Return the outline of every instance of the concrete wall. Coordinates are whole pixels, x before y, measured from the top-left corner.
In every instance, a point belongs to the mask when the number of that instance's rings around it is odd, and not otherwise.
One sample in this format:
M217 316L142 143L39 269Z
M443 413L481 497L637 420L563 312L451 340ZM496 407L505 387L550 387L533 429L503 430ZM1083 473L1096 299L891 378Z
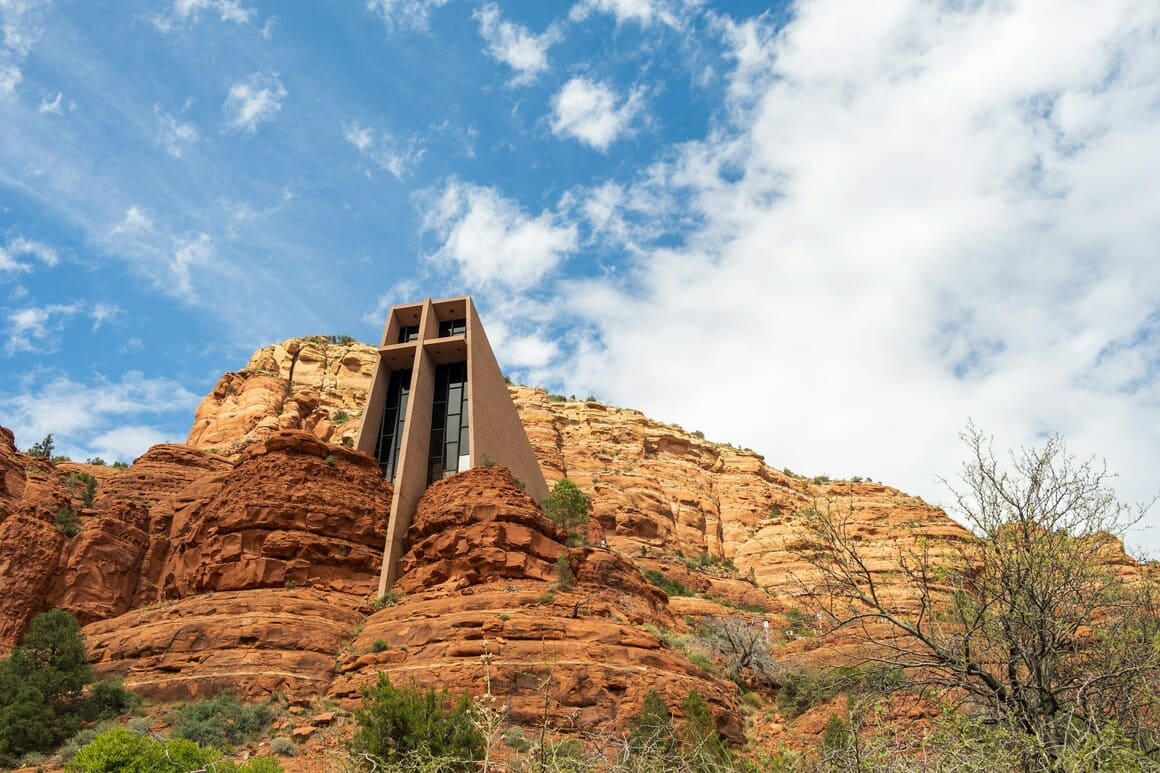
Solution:
M469 304L468 329L468 386L470 417L469 428L472 466L479 466L486 456L498 464L508 467L516 478L523 481L528 491L539 504L548 494L548 487L508 390L504 377L491 348L473 304Z

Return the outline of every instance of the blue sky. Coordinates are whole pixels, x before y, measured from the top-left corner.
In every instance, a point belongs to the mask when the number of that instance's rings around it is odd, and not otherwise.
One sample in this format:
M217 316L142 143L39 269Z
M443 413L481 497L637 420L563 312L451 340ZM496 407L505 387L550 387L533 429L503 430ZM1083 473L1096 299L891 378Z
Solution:
M24 448L52 431L62 453L129 460L153 442L184 439L196 404L223 371L240 368L254 348L292 336L328 333L375 341L388 306L426 296L474 294L505 370L519 381L626 405L763 453L771 464L810 474L871 476L941 503L940 475L953 478L964 451L956 435L971 418L1004 449L1060 432L1078 454L1106 457L1126 500L1151 499L1160 485L1160 7L1152 0L945 3L903 0L780 3L641 0L482 3L463 0L352 0L325 4L224 0L0 1L0 418ZM1134 531L1135 547L1160 547L1160 535Z

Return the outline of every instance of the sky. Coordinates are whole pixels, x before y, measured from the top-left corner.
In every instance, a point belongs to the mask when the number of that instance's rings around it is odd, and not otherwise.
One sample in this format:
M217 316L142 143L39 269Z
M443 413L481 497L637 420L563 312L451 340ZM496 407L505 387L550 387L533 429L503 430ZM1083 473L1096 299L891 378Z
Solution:
M621 405L763 454L770 465L812 475L872 477L942 505L967 452L958 435L972 421L1001 452L1061 435L1076 456L1105 459L1125 502L1150 501L1160 490L1160 3L1150 0L808 0L776 3L712 0L338 0L328 3L251 0L0 0L0 419L23 449L53 432L58 454L130 461L153 443L185 440L195 407L223 372L242 368L255 348L296 336L333 333L377 344L387 308L423 298L473 294L504 372L518 382ZM1136 553L1160 549L1159 507L1127 539Z

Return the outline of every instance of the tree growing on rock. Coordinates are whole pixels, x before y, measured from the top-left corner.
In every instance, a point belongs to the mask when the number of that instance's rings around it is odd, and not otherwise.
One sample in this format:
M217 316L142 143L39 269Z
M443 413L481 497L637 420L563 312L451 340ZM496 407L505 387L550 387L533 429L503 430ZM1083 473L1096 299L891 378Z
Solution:
M570 538L576 538L578 529L588 523L590 510L590 500L569 478L563 478L555 484L543 504L544 511L547 517L567 532Z
M1153 582L1145 573L1130 579L1120 572L1124 564L1118 537L1148 509L1121 504L1109 487L1110 476L1104 465L1073 458L1058 437L999 461L986 438L972 426L962 435L970 455L952 492L955 512L977 538L960 542L955 560L935 559L927 542L898 552L895 569L907 593L888 593L856 530L856 512L827 507L802 514L809 541L801 554L822 577L812 595L836 629L865 638L868 659L903 667L915 683L940 686L989 726L1018 740L1020 767L1025 770L1060 770L1079 754L1097 769L1128 754L1150 760L1160 752L1160 722L1155 684L1160 677L1160 626Z

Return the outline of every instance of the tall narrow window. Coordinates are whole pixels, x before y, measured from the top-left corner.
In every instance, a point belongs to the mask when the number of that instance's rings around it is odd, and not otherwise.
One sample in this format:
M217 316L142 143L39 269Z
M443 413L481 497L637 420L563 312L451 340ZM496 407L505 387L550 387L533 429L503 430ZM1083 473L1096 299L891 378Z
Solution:
M428 484L468 468L470 456L468 424L467 367L465 362L438 365L435 374L435 384L429 457Z
M413 325L411 326L402 326L399 330L398 343L406 343L418 339L419 325Z
M391 372L375 454L386 479L393 481L397 469L405 422L412 370L398 370Z

